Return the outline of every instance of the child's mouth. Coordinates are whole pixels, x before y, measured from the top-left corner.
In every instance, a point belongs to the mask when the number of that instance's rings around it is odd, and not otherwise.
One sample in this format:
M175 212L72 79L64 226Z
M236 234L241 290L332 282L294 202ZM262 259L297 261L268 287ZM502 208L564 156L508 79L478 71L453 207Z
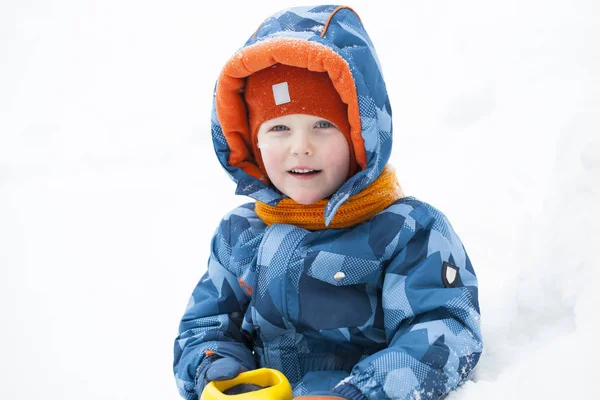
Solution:
M300 178L307 178L312 177L320 173L321 171L322 170L302 169L293 169L287 172L289 173L295 177Z

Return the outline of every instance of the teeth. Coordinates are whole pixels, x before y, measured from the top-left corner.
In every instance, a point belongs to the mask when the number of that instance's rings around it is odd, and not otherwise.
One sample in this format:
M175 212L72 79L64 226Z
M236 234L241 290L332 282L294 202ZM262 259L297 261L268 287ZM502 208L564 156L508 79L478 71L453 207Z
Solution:
M304 169L292 169L291 171L295 173L305 173L314 172L314 170Z

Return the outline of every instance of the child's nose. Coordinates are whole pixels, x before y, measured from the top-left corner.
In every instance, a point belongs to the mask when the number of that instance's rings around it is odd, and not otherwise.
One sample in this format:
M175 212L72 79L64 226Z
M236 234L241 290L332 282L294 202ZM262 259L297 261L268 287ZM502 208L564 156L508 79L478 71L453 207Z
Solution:
M312 155L314 151L312 142L308 133L302 132L298 132L294 135L292 143L290 148L292 155L304 155L308 156Z

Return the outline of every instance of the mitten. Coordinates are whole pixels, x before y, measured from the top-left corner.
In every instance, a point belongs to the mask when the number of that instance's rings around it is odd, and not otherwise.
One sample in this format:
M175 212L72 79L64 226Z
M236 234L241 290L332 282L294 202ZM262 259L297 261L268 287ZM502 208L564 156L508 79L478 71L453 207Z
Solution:
M198 370L195 390L198 396L200 397L206 385L213 380L220 380L231 379L235 377L240 373L246 371L246 369L239 362L232 358L219 358L202 364Z
M367 397L357 388L353 385L348 383L342 383L334 388L334 395L340 396L346 399L353 400L367 400Z
M215 360L209 363L199 374L196 389L196 394L200 397L204 388L209 382L214 381L233 379L241 373L247 371L247 368L233 358L224 357ZM243 393L255 390L262 388L259 386L248 384L240 384L229 389L224 393L229 395Z
M329 391L320 391L318 392L312 392L309 394L303 395L298 397L294 397L294 400L345 400L347 399L338 393L336 393Z
M210 363L207 369L204 377L206 382L207 383L214 380L222 380L233 379L242 372L248 371L245 367L244 367L237 361L232 358L220 358Z

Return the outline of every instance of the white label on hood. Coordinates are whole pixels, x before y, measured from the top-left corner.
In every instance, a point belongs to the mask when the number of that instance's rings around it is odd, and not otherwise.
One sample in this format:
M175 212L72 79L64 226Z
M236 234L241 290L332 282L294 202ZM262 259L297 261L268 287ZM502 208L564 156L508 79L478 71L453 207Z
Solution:
M283 104L288 103L291 101L289 93L288 85L287 81L282 83L276 84L272 86L273 94L275 102L276 105L280 105Z

